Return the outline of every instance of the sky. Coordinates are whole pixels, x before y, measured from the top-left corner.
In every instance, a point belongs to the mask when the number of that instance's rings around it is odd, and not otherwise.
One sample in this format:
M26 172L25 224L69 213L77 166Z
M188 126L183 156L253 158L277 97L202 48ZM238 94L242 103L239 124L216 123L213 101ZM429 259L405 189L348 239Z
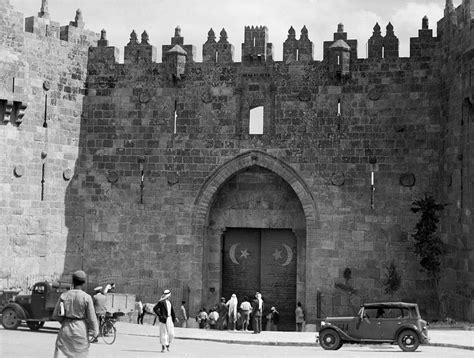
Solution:
M298 39L302 27L306 26L310 40L314 43L314 60L322 60L323 41L331 41L339 23L344 24L344 31L348 33L348 39L358 39L358 58L366 58L366 44L372 33L374 25L378 22L384 36L387 23L391 22L394 27L395 35L400 39L400 57L409 57L409 37L416 37L421 26L423 16L428 16L429 26L436 36L436 23L443 15L446 0L198 0L48 0L50 19L58 22L63 26L74 20L76 10L81 9L86 28L98 33L105 28L110 45L118 48L123 59L123 47L128 43L131 31L135 30L139 37L144 30L148 32L150 44L157 47L157 62L161 62L161 46L169 44L174 34L174 30L179 24L184 43L196 46L196 61L202 61L202 45L207 39L208 30L212 27L218 40L221 29L225 28L230 43L234 45L234 62L241 62L241 44L243 40L245 26L263 25L268 28L268 41L273 43L274 60L281 61L283 44L287 37L291 25L295 30ZM23 13L25 17L36 15L41 7L41 0L9 0L16 10ZM453 0L453 4L456 8L463 0Z

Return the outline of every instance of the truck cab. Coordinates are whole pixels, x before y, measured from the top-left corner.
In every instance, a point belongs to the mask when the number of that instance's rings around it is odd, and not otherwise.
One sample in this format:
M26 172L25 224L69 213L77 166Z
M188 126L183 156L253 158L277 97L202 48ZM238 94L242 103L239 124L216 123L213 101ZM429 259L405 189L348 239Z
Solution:
M45 321L51 321L55 305L61 294L71 288L71 284L59 283L54 283L46 281L35 283L32 288L30 295L21 294L14 297L13 301L4 306L2 312L2 324L5 329L15 329L20 325L21 321L25 321L29 328L33 330L37 330L43 326Z

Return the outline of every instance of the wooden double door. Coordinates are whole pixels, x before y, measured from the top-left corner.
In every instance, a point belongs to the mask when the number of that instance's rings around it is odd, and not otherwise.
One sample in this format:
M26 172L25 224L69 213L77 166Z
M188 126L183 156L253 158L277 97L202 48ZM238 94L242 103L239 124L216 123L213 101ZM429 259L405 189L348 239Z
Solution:
M232 228L224 232L222 259L222 292L227 301L234 292L239 300L239 305L245 295L251 300L257 291L261 293L264 301L264 330L265 328L265 316L269 313L272 306L276 307L281 316L278 330L289 331L295 331L296 285L296 239L292 231L288 229L262 229Z

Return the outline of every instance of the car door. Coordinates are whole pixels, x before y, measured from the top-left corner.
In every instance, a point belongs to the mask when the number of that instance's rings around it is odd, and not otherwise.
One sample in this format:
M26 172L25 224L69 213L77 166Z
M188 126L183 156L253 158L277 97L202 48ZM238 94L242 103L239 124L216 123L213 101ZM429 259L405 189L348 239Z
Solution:
M380 327L381 327L380 319L376 318L375 319L377 310L370 308L368 309L364 309L362 316L360 317L353 336L356 338L363 340L382 340L382 335Z
M45 283L36 283L33 288L31 298L31 309L32 317L30 318L37 319L41 319L48 316L45 308L46 304L47 286Z
M402 309L397 307L394 307L385 309L385 313L383 317L379 321L380 330L382 339L387 340L394 340L396 339L395 335L397 331L402 324L404 315L406 315Z

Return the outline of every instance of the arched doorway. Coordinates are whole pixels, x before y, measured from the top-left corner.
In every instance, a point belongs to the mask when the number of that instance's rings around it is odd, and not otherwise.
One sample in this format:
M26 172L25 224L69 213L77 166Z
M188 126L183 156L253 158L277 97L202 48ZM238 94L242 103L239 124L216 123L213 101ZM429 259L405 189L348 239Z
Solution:
M218 168L208 179L202 188L195 202L193 217L193 238L195 243L202 243L203 254L202 289L202 304L207 307L214 305L223 294L230 293L232 287L229 278L241 292L235 292L242 298L243 294L251 294L255 287L265 288L267 294L268 310L272 304L282 305L279 309L285 311L285 328L293 327L294 311L297 301L305 302L306 294L306 243L309 237L314 234L316 226L316 211L313 199L307 186L294 169L276 158L260 151L251 151L240 155ZM244 286L237 286L238 271L246 265L235 256L236 244L241 245L238 253L244 261L251 247L254 261L250 269L253 284L246 291Z

